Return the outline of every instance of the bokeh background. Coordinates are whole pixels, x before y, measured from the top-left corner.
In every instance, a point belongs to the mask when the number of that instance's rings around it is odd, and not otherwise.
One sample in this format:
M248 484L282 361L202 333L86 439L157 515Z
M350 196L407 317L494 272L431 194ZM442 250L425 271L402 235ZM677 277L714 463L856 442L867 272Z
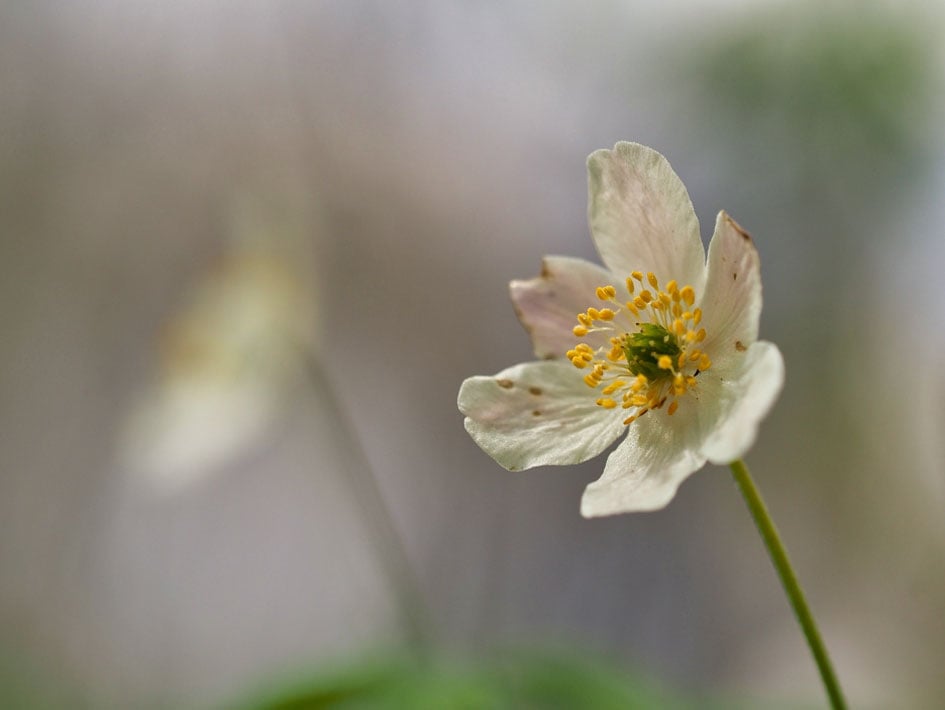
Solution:
M708 467L685 483L673 503L659 513L586 521L577 514L581 490L602 470L603 458L578 467L508 474L478 450L464 432L454 401L461 380L532 358L507 297L508 280L534 276L547 252L595 259L586 224L586 154L626 138L664 152L689 188L705 232L723 207L753 234L761 255L766 299L761 335L779 344L787 361L787 388L748 458L792 554L845 686L857 707L937 707L945 693L945 301L941 294L945 214L942 19L934 4L596 1L592 3L118 1L18 3L0 2L0 701L4 707L218 707L289 673L342 665L403 644L422 622L435 658L461 663L510 647L560 648L640 675L685 697L817 707L823 698L817 675L744 506L724 469Z

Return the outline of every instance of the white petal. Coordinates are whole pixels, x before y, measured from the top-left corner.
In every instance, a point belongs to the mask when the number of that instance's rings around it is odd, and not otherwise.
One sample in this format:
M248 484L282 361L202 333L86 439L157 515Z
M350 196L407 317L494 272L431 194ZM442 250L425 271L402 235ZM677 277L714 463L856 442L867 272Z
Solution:
M604 263L615 274L625 276L636 270L654 272L662 284L674 279L681 285L691 284L699 294L704 283L705 255L700 236L698 220L684 185L663 156L649 148L635 143L619 142L612 150L598 150L588 157L589 191L589 219L593 238Z
M727 464L744 456L754 442L759 424L775 402L782 388L784 380L784 365L781 353L774 344L764 341L758 341L749 347L739 368L726 378L717 395L710 400L705 397L701 403L706 411L716 408L716 423L701 446L700 453L714 464ZM714 366L707 374L716 371Z
M493 377L473 377L465 380L459 392L458 405L461 412L466 415L465 428L480 447L508 470L520 470L542 465L561 465L579 463L598 455L623 432L621 413L596 406L597 394L584 383L580 371L565 361L543 361L512 366Z
M536 355L541 358L561 357L578 342L572 331L577 322L576 316L591 306L601 306L595 295L596 288L611 283L613 279L611 274L599 266L585 260L567 257L549 256L543 259L541 275L533 279L513 281L510 285L511 296L517 315L531 337ZM595 348L607 344L607 336L601 333L591 333L580 340Z
M683 480L703 466L706 460L687 444L689 438L684 429L667 426L672 420L662 410L648 413L629 426L627 437L608 457L603 475L599 480L587 486L581 500L581 514L585 517L596 517L628 512L652 511L662 508L672 499ZM647 417L652 417L653 426L645 427Z
M718 214L714 236L709 246L705 292L699 304L703 311L703 325L708 335L702 347L714 362L721 365L723 358L743 353L757 338L762 299L759 256L749 235L723 211Z

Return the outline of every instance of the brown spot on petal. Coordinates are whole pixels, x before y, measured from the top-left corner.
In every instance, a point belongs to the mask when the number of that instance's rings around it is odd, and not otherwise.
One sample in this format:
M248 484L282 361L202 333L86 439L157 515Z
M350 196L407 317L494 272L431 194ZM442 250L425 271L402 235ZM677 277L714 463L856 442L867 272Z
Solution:
M533 416L539 416L543 413L539 410L533 410L532 413Z
M726 213L725 217L731 227L741 236L747 241L751 243L752 240L750 235L736 222L730 217Z
M735 343L735 349L739 352L745 352L748 348L739 340L738 339Z
M534 386L529 388L529 391L532 395L539 396L543 393L542 389L538 387Z
M514 382L509 379L498 379L497 384L501 387L505 389L509 389L514 386Z
M542 259L542 266L540 274L540 277L544 279L549 279L552 277L552 273L549 268L546 260Z
M733 272L733 280L737 280L737 273L735 272Z

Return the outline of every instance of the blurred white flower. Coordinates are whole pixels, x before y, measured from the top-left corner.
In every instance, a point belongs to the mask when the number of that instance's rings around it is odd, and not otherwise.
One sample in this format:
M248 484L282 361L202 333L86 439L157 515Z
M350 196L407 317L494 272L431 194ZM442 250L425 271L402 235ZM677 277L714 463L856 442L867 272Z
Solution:
M593 240L606 268L572 257L546 257L540 277L511 283L511 298L542 362L519 364L490 377L475 376L464 381L457 400L468 432L482 449L508 470L583 462L597 455L624 433L626 438L608 457L602 478L586 488L580 510L587 517L659 509L671 500L681 482L707 462L725 464L742 457L754 441L759 423L775 401L784 381L783 359L775 344L756 340L762 300L758 255L748 234L725 213L720 211L706 258L697 219L685 187L662 155L639 144L620 142L611 150L599 150L589 157L589 216Z
M299 242L254 225L245 230L194 288L181 311L166 324L159 341L160 371L157 380L142 396L130 418L120 446L124 466L133 474L142 476L163 492L172 492L189 485L226 466L261 442L275 421L303 370L305 350L312 345L315 316L315 298L304 259L299 258Z

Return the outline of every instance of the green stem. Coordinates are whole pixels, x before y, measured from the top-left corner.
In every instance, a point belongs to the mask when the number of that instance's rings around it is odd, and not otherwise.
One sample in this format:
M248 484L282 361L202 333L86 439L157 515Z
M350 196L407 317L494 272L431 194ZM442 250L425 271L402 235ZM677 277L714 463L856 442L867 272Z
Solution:
M832 706L836 710L842 710L847 707L835 672L815 621L787 555L785 548L764 502L744 462L738 459L730 464L734 478L739 487L764 542L813 655Z
M396 599L410 646L421 655L426 654L429 637L427 609L418 582L408 558L406 547L394 521L352 422L347 416L317 357L306 347L304 352L309 374L317 395L332 411L332 436L354 461L349 460L345 477L351 485L355 501L361 509L363 520L372 539L381 569L388 579Z

